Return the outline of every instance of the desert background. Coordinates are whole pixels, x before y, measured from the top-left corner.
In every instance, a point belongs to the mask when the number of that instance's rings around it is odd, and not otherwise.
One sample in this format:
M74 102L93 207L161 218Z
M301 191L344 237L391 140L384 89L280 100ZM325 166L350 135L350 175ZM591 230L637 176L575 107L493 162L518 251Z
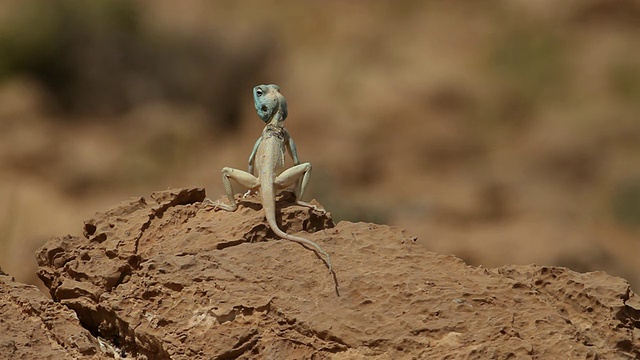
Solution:
M639 1L378 1L47 1L4 0L0 5L0 267L19 281L38 285L34 253L51 235L81 234L83 221L121 201L169 188L202 186L213 199L224 194L220 176L222 166L245 169L251 148L264 126L254 111L250 89L260 83L278 83L289 104L287 127L296 142L301 160L314 164L307 199L315 198L337 220L364 221L397 226L418 237L418 242L433 252L456 255L472 266L494 267L509 264L561 265L579 271L601 270L628 279L637 293L640 289L640 10Z

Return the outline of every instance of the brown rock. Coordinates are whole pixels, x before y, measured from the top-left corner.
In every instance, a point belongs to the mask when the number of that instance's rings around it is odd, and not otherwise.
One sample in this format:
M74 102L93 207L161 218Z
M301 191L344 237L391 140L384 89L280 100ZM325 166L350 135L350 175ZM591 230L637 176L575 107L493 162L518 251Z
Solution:
M34 286L17 283L0 269L0 359L99 359L106 358L105 353L101 351L99 342L89 331L81 326L75 313L67 308L50 300Z
M157 359L308 358L320 359L473 358L552 358L629 359L640 358L640 305L626 281L599 272L582 274L558 267L512 266L495 269L471 268L455 257L434 254L415 244L415 239L396 228L373 224L341 222L335 228L330 217L293 204L290 194L278 199L279 223L287 233L310 232L301 235L320 244L331 254L336 276L331 276L316 253L290 241L277 239L266 224L259 201L253 196L243 200L235 213L209 211L202 205L203 189L184 189L152 194L153 203L141 198L120 205L85 223L85 237L53 238L38 251L39 275L48 286L54 300L75 310L84 326L127 357Z

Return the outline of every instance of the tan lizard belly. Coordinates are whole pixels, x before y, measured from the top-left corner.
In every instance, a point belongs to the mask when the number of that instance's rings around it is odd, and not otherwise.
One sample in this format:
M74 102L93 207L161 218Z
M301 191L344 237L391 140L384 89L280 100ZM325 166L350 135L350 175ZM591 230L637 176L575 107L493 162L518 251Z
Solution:
M283 171L285 162L285 148L283 143L276 137L266 137L261 143L258 148L255 162L257 173L261 176L272 174L275 177Z

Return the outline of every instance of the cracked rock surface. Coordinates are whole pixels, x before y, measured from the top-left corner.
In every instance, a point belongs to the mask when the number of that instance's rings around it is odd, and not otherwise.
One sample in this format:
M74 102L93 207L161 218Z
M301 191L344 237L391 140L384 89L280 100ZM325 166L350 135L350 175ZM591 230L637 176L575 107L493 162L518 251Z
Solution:
M75 327L62 327L82 341L49 341L62 333L57 324L43 326L51 331L34 341L51 347L57 344L79 356L154 359L296 359L513 358L640 359L640 303L626 281L600 272L580 274L560 267L510 266L494 269L470 267L455 257L435 254L415 243L415 238L396 228L374 224L341 222L335 226L329 216L293 204L291 196L285 193L278 201L278 221L285 232L301 235L323 247L332 257L335 276L331 275L319 256L296 243L276 238L267 226L258 200L254 195L242 200L236 213L208 211L202 202L205 196L203 189L177 189L127 201L85 223L83 236L54 237L37 252L39 275L54 297L42 311L61 311ZM16 286L3 280L2 295L5 312Z
M62 305L54 303L34 286L17 283L0 269L0 359L101 359L104 353L100 348L100 343L92 334L80 325L75 313Z

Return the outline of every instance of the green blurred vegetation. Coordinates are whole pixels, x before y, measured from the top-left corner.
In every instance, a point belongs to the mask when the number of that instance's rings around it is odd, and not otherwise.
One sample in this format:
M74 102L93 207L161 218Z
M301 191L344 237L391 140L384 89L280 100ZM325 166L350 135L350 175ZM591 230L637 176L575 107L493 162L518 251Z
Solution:
M504 29L496 40L490 57L492 67L498 79L504 82L504 86L511 92L515 91L521 97L532 101L551 100L564 90L563 86L566 82L567 71L565 53L567 46L561 37L552 30L546 29L539 25L519 24L510 28Z
M16 75L28 75L38 80L54 94L62 109L69 111L77 107L75 82L88 80L80 77L90 75L82 70L83 65L88 68L99 67L105 76L118 76L111 72L124 61L134 48L147 42L139 22L138 8L131 1L123 0L110 1L106 0L86 1L72 0L68 1L27 2L11 20L0 25L0 51L3 55L0 59L0 81ZM104 96L111 85L102 81ZM101 89L84 89L96 91Z
M610 71L611 87L616 97L620 98L626 102L635 106L640 105L640 59L631 56L612 65Z
M252 43L236 44L233 50L217 42L215 36L205 37L195 34L184 36L159 31L146 26L141 18L143 9L137 2L126 0L58 0L42 2L28 2L7 22L0 24L0 82L15 76L25 76L33 78L44 86L55 100L55 108L68 114L118 115L146 102L163 101L202 107L210 114L211 121L228 129L237 129L239 109L247 91L264 70L264 66L269 60L270 47ZM67 117L59 119L91 119L99 121L100 117Z
M640 178L629 179L621 183L615 188L612 200L612 211L616 220L620 223L629 226L640 226Z

